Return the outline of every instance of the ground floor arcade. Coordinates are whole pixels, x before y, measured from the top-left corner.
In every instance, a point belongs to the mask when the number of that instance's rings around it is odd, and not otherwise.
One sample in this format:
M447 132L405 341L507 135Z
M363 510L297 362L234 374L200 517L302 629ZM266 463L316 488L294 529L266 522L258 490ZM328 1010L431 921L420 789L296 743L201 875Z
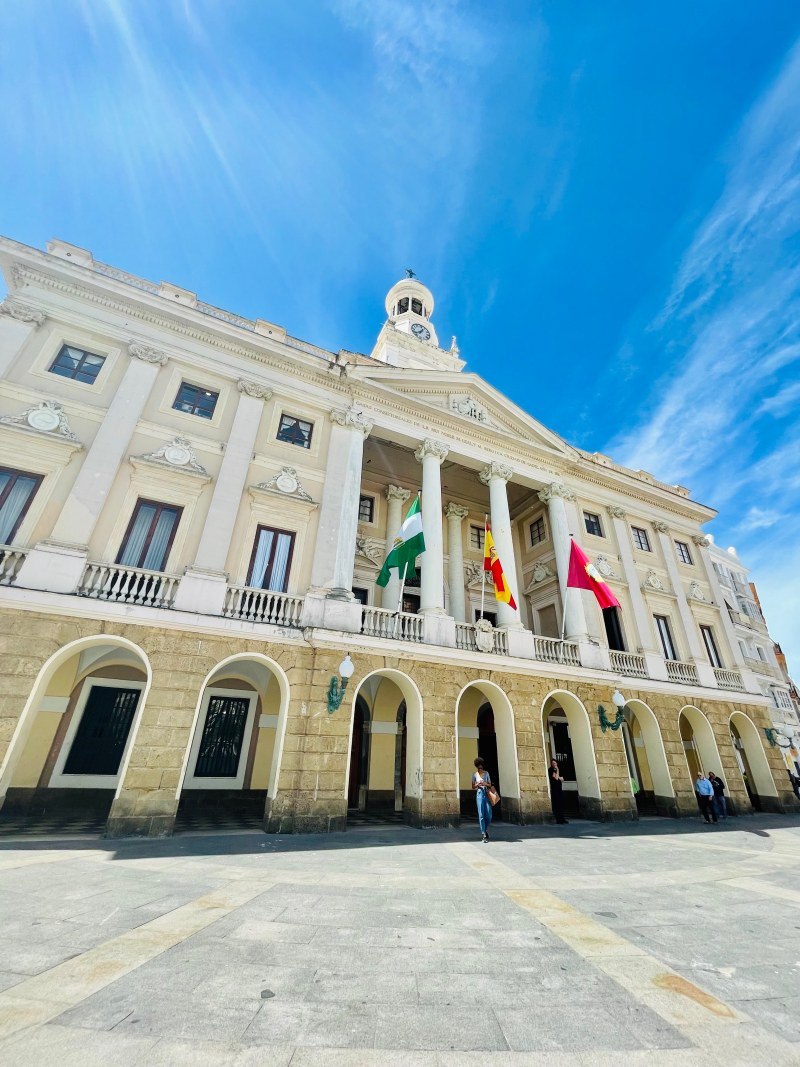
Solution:
M592 819L623 820L646 814L673 816L698 814L692 783L699 769L721 775L736 812L793 810L797 807L779 749L769 744L767 708L664 685L648 690L624 686L625 706L617 711L610 698L620 679L576 670L553 674L489 655L442 661L433 649L334 644L332 635L283 634L268 642L246 634L225 634L159 627L117 619L75 618L28 610L0 612L3 636L0 687L0 787L4 813L90 802L103 805L108 834L170 834L181 812L202 806L261 813L268 832L342 830L357 813L392 814L422 826L448 825L475 814L470 782L475 757L480 754L500 790L502 818L533 823L551 817L547 766L552 755L560 761L568 810ZM337 708L327 698L345 651L351 654L355 671Z

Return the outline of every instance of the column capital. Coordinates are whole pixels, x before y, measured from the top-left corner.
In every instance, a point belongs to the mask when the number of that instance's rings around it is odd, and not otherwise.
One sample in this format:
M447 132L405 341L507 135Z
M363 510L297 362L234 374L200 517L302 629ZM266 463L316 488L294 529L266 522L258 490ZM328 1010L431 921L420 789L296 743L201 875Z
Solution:
M623 519L626 517L627 513L623 508L617 505L609 505L606 510L612 518Z
M664 522L656 519L653 523L653 526L656 531L661 534L668 534L670 529L668 524Z
M47 317L45 313L28 305L9 297L0 302L0 314L4 314L23 323L38 326L42 326Z
M441 464L449 453L449 446L443 442L432 439L425 439L415 452L415 457L419 463L428 457L435 457Z
M245 379L239 379L237 383L238 391L244 395L257 399L268 400L273 396L273 390L267 387Z
M398 500L402 503L405 503L409 498L411 494L411 491L402 487L390 484L386 489L385 494L387 501Z
M479 473L479 478L484 484L488 485L491 480L498 479L507 482L511 480L514 472L511 468L493 460Z
M130 356L150 364L165 365L168 360L168 356L162 351L139 341L132 340L127 345Z
M362 413L351 408L347 409L331 409L330 416L332 422L337 425L359 431L366 439L373 427L373 422L365 417Z
M469 513L469 509L466 507L450 501L444 509L446 516L450 519L458 520L459 524Z
M709 547L711 543L710 539L705 535L699 534L701 535L693 535L691 539L694 544L699 548Z
M539 491L538 496L541 502L548 504L556 496L568 501L574 501L577 495L569 488L560 482L554 482Z

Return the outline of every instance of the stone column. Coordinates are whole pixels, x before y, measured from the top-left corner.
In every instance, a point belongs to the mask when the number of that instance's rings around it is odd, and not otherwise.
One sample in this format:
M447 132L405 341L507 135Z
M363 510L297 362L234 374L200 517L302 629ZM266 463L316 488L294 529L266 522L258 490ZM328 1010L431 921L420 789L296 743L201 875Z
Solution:
M329 629L359 632L361 622L361 606L355 601L352 590L358 519L364 441L372 429L373 423L351 408L331 410L330 417L333 423L328 451L326 476L320 505L318 530L312 566L311 587L306 599L302 621L303 626L320 626Z
M174 604L176 609L206 614L222 614L227 586L227 577L224 570L235 524L246 484L265 401L271 398L272 390L250 381L241 380L237 383L240 395L231 433L226 443L225 451L193 565L187 569L179 584Z
M403 507L411 495L410 490L390 484L385 491L388 504L388 512L386 532L386 555L390 552L403 521ZM398 606L400 586L400 578L393 569L389 581L382 591L382 607L396 612Z
M469 509L452 502L444 509L448 522L448 540L450 607L450 613L456 621L466 622L464 569L463 560L463 544L462 523L469 513Z
M127 346L132 359L87 453L69 496L61 512L50 537L33 548L20 569L18 584L22 587L68 593L74 592L82 575L88 554L88 543L135 430L160 368L167 362L166 354L145 344L133 341Z
M754 694L761 694L761 689L756 676L747 666L744 660L734 626L727 609L723 591L708 551L710 540L704 535L694 535L692 538L711 589L714 601L720 613L720 622L726 637L734 666L741 674L745 691Z
M422 465L422 492L421 505L425 545L425 551L422 557L421 590L421 609L422 613L444 614L443 523L442 519L441 466L449 451L448 446L442 442L426 439L416 452L415 457Z
M654 521L653 526L657 533L664 558L666 568L676 601L689 652L689 661L695 664L700 685L717 689L716 677L702 643L697 625L688 603L676 562L673 541L667 524L661 521Z
M512 469L496 462L491 462L479 473L480 480L489 487L491 523L492 534L503 571L515 603L519 604L519 597L516 564L507 494L507 483L513 476ZM519 610L501 601L495 601L499 626L521 628Z
M656 645L653 624L644 599L635 566L626 521L626 512L620 506L609 506L607 510L612 520L633 614L632 624L633 636L639 650L644 657L649 677L656 679L667 680L667 673L663 655Z
M538 493L540 500L547 505L550 529L556 560L564 621L563 626L565 637L570 640L588 641L588 628L581 593L574 590L568 594L566 585L568 574L570 551L570 533L566 510L565 501L575 501L575 493L561 483L553 483Z

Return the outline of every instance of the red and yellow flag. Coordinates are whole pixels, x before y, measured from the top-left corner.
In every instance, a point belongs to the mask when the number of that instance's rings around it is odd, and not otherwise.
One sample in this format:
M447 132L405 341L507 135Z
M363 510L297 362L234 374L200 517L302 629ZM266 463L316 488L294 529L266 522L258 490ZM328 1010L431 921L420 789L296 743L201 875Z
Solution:
M513 609L517 607L505 577L501 563L497 554L490 528L487 521L485 525L484 558L484 571L491 572L493 581L496 600L506 603Z

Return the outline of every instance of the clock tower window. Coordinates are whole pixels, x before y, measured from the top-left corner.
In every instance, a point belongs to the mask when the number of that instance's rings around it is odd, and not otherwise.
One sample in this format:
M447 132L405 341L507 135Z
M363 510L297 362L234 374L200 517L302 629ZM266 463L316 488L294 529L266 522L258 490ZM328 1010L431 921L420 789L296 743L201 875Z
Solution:
M403 297L398 301L397 306L397 315L402 314L408 312L409 306L409 297Z
M416 298L412 298L411 303L411 312L422 316L423 310L422 302Z

